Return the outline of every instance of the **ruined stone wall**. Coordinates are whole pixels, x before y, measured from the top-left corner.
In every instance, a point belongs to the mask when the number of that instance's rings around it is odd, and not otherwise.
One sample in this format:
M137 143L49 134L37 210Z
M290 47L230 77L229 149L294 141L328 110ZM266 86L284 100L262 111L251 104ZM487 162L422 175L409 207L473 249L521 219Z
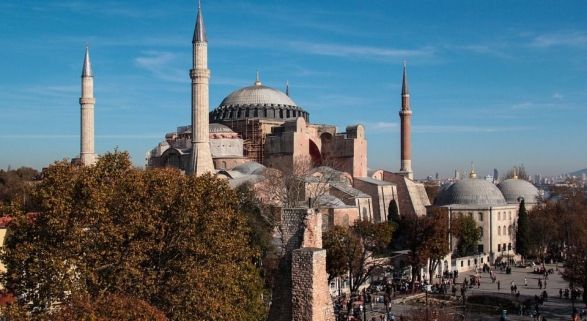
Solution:
M268 321L292 321L292 254L293 250L300 248L304 240L305 220L308 213L308 209L302 208L293 208L291 209L283 209L281 215L281 221L280 226L283 255L279 263L277 275L272 293L272 301L269 312Z
M326 250L317 248L302 248L294 251L292 261L292 320L299 321L335 321L332 303L328 287L328 281L326 272Z
M304 208L295 208L291 209L283 209L281 216L281 234L283 245L283 255L279 265L278 278L274 285L272 301L269 313L268 321L334 321L333 307L328 287L328 276L326 272L326 250L321 249L322 245L322 213Z

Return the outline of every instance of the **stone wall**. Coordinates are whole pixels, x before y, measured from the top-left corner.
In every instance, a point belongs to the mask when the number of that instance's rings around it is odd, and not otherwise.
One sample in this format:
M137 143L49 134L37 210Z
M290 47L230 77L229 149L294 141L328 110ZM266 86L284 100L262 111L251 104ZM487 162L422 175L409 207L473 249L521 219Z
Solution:
M283 250L283 255L280 261L278 271L279 278L276 279L273 291L272 303L269 312L268 321L334 321L333 307L328 287L328 276L326 272L326 250L321 249L322 245L322 213L304 208L293 208L291 209L283 209L281 215L281 234Z
M303 248L293 251L292 266L292 320L299 321L335 321L332 303L328 287L328 280L326 272L326 250L317 248Z

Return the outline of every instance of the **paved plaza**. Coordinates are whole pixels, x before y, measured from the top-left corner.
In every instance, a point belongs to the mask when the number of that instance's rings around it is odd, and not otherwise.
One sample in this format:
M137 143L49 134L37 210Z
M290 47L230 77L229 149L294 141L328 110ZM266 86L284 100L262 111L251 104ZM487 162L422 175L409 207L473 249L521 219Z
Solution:
M495 273L502 289L498 290L497 282L493 283L488 273L478 273L481 277L481 284L479 288L475 287L467 290L467 296L478 294L490 294L510 298L516 298L510 293L510 288L512 281L517 285L517 289L520 293L520 300L533 299L535 295L540 295L545 289L548 294L548 298L544 303L540 311L543 316L546 320L571 320L572 304L571 299L559 298L559 289L568 289L568 282L564 281L560 274L561 266L551 265L546 265L547 269L555 269L554 273L550 274L546 283L546 287L539 288L538 279L542 277L540 274L534 274L532 268L512 268L511 274L507 274L498 270ZM424 307L401 303L392 305L392 310L397 320L399 320L401 315L412 309L421 309ZM499 315L483 315L478 313L472 308L468 308L466 312L467 320L499 320ZM374 316L379 321L379 317L383 314L385 310L382 303L375 304L372 311L368 305L367 320L371 320ZM532 320L533 318L527 315L520 316L518 311L508 311L507 316L507 320ZM465 277L469 277L476 272L460 273L457 281L462 283ZM575 303L575 307L580 311L584 306L578 298ZM524 277L527 281L527 286L524 285Z

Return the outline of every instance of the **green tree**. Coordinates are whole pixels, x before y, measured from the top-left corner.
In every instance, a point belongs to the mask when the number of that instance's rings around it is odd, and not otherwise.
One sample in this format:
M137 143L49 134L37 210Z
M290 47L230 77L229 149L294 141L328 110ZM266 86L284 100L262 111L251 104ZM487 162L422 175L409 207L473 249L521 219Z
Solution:
M478 243L480 239L480 232L476 222L472 217L467 215L468 216L460 216L456 219L452 225L453 229L453 235L458 239L457 244L456 254L461 257L468 256L472 255L476 253L478 249Z
M520 203L519 208L517 224L515 247L516 253L520 254L522 257L526 257L529 253L530 245L530 236L529 221L528 214L526 210L523 198Z
M175 170L165 169L143 171L133 167L127 153L115 152L101 156L95 166L81 167L59 162L48 167L33 194L40 214L32 220L23 213L16 213L1 258L8 270L2 276L2 281L11 290L19 295L19 303L38 314L51 310L55 302L66 302L72 298L88 296L92 300L97 300L110 293L144 301L162 311L171 320L258 320L264 317L266 310L262 300L263 288L258 268L254 264L259 259L259 251L252 240L245 215L236 211L239 207L236 195L226 182L209 175L198 177L185 176Z
M392 222L396 224L399 224L400 219L398 206L396 200L394 199L390 202L388 212L388 216L387 218L388 222Z

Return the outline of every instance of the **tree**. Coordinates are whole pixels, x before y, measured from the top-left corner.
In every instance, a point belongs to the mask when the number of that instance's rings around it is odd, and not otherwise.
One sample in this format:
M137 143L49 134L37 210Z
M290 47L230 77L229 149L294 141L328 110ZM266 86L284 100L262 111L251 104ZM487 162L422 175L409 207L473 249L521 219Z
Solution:
M268 291L273 287L274 279L276 276L278 265L279 255L276 247L273 243L273 233L276 227L277 222L277 218L271 215L275 212L268 210L262 211L262 206L254 193L254 188L251 184L247 183L239 186L235 189L236 196L238 201L238 206L237 210L245 215L249 229L251 242L260 251L260 255L256 263L260 267L263 278L265 282L265 287Z
M10 207L10 204L13 203L19 206L24 206L27 210L32 208L33 204L31 203L30 194L34 184L34 181L39 178L39 173L35 169L27 167L22 167L15 170L0 170L0 215L5 214Z
M82 167L59 162L48 167L33 193L39 213L33 220L22 213L15 213L1 258L8 270L2 276L3 285L18 295L19 303L35 313L43 313L56 307L54 303L86 296L95 301L110 293L144 301L162 311L171 320L258 320L263 318L266 310L262 301L262 282L254 262L258 261L259 251L252 241L245 216L238 212L239 204L234 191L222 180L209 175L198 177L185 176L173 169L141 170L133 168L127 153L116 152L103 155L94 166Z
M87 296L81 297L75 297L69 300L58 310L54 313L49 312L43 317L47 320L76 320L117 321L133 321L137 320L152 321L167 321L168 319L163 312L154 307L145 301L123 295L120 295L108 293L100 297L93 299Z
M477 249L478 243L480 239L480 232L474 219L470 216L458 216L451 225L453 230L452 233L458 240L457 243L456 254L461 257L473 255L473 254L477 253Z
M515 166L511 169L505 174L505 179L509 179L512 178L517 177L518 179L529 180L530 177L527 173L523 164L522 164L518 166Z
M412 269L412 289L415 290L414 283L422 278L420 272L426 263L429 257L427 238L430 229L431 221L430 217L424 216L408 215L401 218L394 246L399 249L408 249L407 260L407 264L411 265Z
M327 270L330 280L348 273L350 277L350 284L351 292L357 292L360 286L378 269L387 264L386 260L378 259L374 257L374 253L385 251L391 239L393 231L393 226L385 222L381 223L373 223L366 221L357 221L354 226L348 228L346 227L336 226L324 234L323 246L327 251Z
M528 214L526 210L523 198L520 202L518 216L516 236L515 247L516 252L522 256L522 257L526 257L529 253L530 243L530 235Z
M399 224L400 219L398 206L396 201L394 198L390 203L388 211L388 216L387 220L388 222L392 222L396 224Z
M426 239L425 243L426 251L429 255L430 262L429 265L429 272L430 282L433 279L434 273L446 256L450 253L448 219L446 215L436 208L429 216L428 232L424 234Z
M325 232L323 236L323 246L327 251L327 264L328 282L332 281L335 277L342 277L347 274L350 268L356 265L359 260L362 253L362 247L359 238L356 237L348 227L338 226L334 226L334 228Z

